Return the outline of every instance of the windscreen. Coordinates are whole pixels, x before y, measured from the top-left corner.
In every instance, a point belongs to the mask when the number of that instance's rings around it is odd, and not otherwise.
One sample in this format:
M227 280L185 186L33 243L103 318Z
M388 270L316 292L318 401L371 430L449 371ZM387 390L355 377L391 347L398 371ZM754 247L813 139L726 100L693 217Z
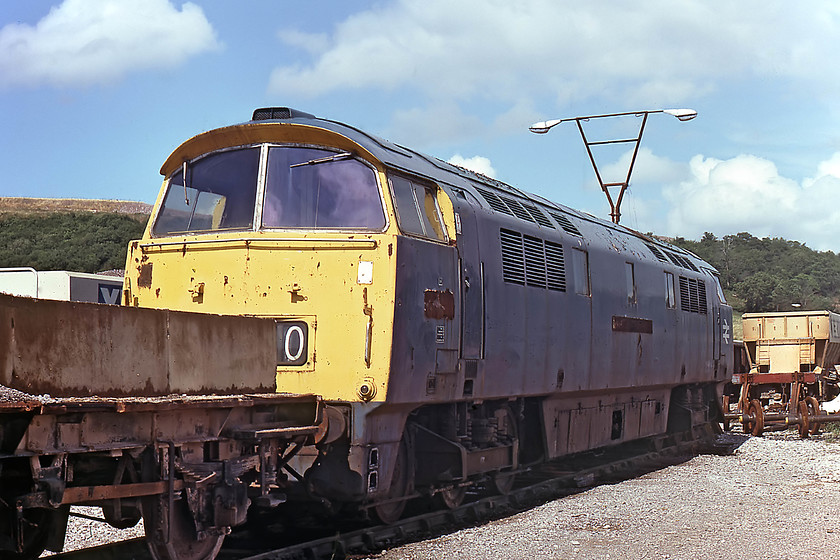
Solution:
M232 229L250 229L253 225L260 154L259 147L246 148L215 153L186 164L186 184L184 180L184 166L171 176L167 192L153 230L155 235L164 235Z
M386 223L375 172L371 167L347 153L307 147L273 147L269 149L262 226L266 228L326 228L382 230Z

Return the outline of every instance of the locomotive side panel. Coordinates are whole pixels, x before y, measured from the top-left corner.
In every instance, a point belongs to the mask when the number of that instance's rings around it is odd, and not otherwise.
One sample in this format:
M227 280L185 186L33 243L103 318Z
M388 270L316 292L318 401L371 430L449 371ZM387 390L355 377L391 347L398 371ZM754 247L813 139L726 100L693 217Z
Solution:
M413 238L398 237L396 245L397 262L392 355L389 379L388 403L416 403L454 400L462 397L458 363L461 319L458 266L456 248Z

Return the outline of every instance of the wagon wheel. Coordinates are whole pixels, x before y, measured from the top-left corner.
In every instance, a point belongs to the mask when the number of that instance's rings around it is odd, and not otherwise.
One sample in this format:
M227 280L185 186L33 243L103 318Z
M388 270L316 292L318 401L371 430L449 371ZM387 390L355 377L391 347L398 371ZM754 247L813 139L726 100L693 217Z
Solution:
M436 495L441 505L449 509L455 509L461 505L466 495L466 487L451 486L439 491Z
M156 560L211 560L216 557L224 539L224 535L211 530L199 535L196 530L195 521L185 499L174 500L171 526L169 526L169 502L165 495L148 497L142 500L142 510L147 542L151 555Z
M798 408L799 416L798 431L801 438L809 438L809 412L807 403L804 400L799 402Z
M764 413L763 408L759 400L755 399L749 402L749 405L743 417L743 427L744 433L749 433L755 436L762 436L764 429Z
M820 409L818 400L814 396L810 396L806 398L806 402L808 406L809 416L816 416L820 414ZM811 421L810 424L810 429L809 431L811 435L815 435L819 433L819 430L821 425L819 422Z
M38 558L46 548L52 536L56 532L61 531L59 545L63 542L69 506L58 510L36 509L26 509L23 514L22 522L19 527L17 514L13 508L3 508L0 521L1 539L8 539L8 545L15 546L15 532L20 531L22 537L21 550L0 550L0 560L29 560ZM60 526L63 521L64 526Z
M400 442L390 486L385 503L374 506L373 511L376 518L384 524L389 524L398 520L402 515L405 509L408 497L412 491L413 481L413 465L410 460L410 456L405 438Z
M730 399L729 395L724 395L722 399L722 403L721 410L723 415L722 424L723 431L728 432L730 428L730 420L725 416L729 413L730 403Z

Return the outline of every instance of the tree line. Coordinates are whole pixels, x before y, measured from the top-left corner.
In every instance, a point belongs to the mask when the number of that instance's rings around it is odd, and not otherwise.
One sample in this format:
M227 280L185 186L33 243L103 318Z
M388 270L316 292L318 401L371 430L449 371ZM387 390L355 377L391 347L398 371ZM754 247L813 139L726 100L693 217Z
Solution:
M838 310L840 291L840 256L830 251L814 251L801 243L780 238L757 238L746 232L719 238L707 231L699 242L678 237L672 243L691 251L714 266L719 272L722 285L730 304L738 311L753 312L811 310Z
M142 235L148 216L111 213L74 213L26 214L10 213L0 215L0 267L31 267L37 270L65 270L91 273L124 268L128 244L132 239L139 239Z

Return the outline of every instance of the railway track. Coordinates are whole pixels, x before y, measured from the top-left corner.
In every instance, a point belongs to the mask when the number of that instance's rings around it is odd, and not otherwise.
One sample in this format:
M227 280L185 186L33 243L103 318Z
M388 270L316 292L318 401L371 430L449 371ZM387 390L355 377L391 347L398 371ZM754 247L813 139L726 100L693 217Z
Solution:
M714 430L709 428L647 439L596 452L588 452L542 465L535 469L519 473L515 488L507 495L482 496L480 492L474 493L469 501L456 509L422 511L422 506L416 507L407 517L389 525L367 526L358 521L345 521L341 527L288 531L272 535L270 523L258 528L246 526L236 530L228 538L218 556L221 560L283 560L362 557L389 548L430 538L521 512L551 500L581 492L596 485L630 479L686 460L700 453L731 454L733 446L716 443ZM56 555L53 560L145 560L151 558L143 538ZM293 541L289 535L290 531L296 536Z

